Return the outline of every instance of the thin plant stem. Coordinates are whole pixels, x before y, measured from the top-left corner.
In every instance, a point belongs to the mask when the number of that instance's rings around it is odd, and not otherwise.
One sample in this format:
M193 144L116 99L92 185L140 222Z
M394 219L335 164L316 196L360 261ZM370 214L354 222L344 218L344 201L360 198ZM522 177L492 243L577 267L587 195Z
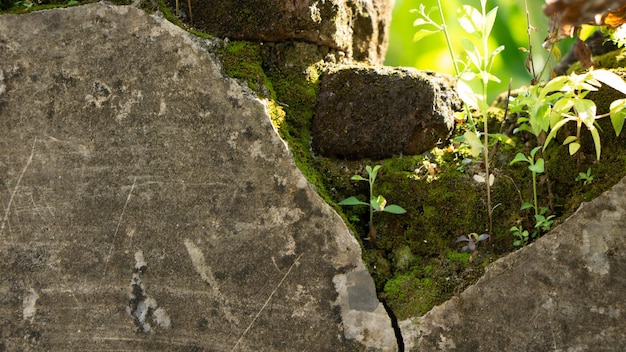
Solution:
M372 202L374 191L373 193L374 181L372 177L371 173L368 178L369 180L370 198L369 196L370 206L370 214L369 221L370 227L368 237L369 237L369 241L374 245L376 244L376 231L374 227L373 218L374 210L372 206Z
M538 199L537 196L536 177L537 173L533 171L532 172L533 189L534 205L535 211L535 215L539 215Z
M448 27L444 15L442 5L440 0L437 0L437 5L439 13L441 20L441 27L444 34L448 50L449 50L450 57L453 63L454 70L457 77L460 75L460 71L454 50L452 46L452 42L448 31ZM475 133L477 132L475 123L472 116L471 111L469 107L466 103L463 103L467 118L467 121Z
M460 72L451 42L451 41L447 27L442 7L441 2L440 0L437 0L437 4L441 20L441 27L444 33L444 34L449 52L454 65L455 73L457 76L461 73Z
M483 149L486 178L487 192L487 203L489 226L488 224L489 243L491 247L493 234L493 212L491 200L491 180L490 169L489 148L488 144L489 138L487 111L482 111L484 126L484 145ZM488 72L490 67L490 59L488 36L483 35L482 42L483 48L483 66L482 68L483 72ZM487 100L488 88L488 79L484 75L482 80L483 90L483 99ZM486 13L486 0L481 0L482 14L484 17ZM483 28L483 33L485 33L486 28Z
M527 0L524 1L525 7L527 26L527 35L529 47L527 67L531 74L533 78L532 79L531 84L536 84L538 80L535 70L533 55L533 50L531 32L530 14L529 13Z

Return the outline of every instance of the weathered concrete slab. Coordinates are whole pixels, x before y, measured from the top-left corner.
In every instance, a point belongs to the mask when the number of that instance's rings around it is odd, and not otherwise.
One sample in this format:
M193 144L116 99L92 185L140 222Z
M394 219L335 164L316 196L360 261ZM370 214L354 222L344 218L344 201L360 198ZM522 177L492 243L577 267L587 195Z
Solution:
M626 351L626 296L624 292L626 285L626 227L626 178L594 201L584 205L569 219L533 244L497 261L487 268L484 277L457 297L434 309L422 317L402 322L405 347L410 351L614 351Z
M203 45L175 26L135 8L94 4L17 16L0 16L0 315L0 350L83 351L123 350L162 351L317 351L396 350L395 338L383 306L376 299L372 281L361 262L359 246L339 218L310 188L270 123L262 104L224 76Z

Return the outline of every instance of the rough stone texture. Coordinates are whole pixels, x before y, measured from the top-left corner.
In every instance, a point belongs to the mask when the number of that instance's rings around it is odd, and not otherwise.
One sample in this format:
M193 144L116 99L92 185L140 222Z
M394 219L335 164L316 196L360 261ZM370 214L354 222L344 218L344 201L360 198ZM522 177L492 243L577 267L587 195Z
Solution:
M0 350L83 351L125 350L160 351L394 351L397 347L389 319L375 295L373 281L361 263L359 246L340 219L310 188L270 123L262 103L222 74L205 47L208 41L196 39L166 21L133 8L94 4L0 18L0 205Z
M407 68L375 67L341 67L323 75L315 116L312 123L313 148L322 155L351 158L383 158L401 154L419 154L436 146L437 142L444 140L449 136L454 125L453 112L461 108L461 103L454 89L455 83L449 76Z
M192 1L193 26L218 36L246 40L279 42L293 40L306 41L340 50L346 53L349 58L374 64L382 64L388 45L388 34L394 0L325 0L204 0L202 1ZM178 7L184 11L188 11L187 1L180 0ZM168 6L175 8L175 0L168 0Z
M483 278L460 295L437 307L422 317L402 322L404 342L408 351L626 351L626 296L623 291L626 286L626 250L625 246L626 200L626 178L609 191L593 201L584 205L569 219L533 244L497 261L488 267Z

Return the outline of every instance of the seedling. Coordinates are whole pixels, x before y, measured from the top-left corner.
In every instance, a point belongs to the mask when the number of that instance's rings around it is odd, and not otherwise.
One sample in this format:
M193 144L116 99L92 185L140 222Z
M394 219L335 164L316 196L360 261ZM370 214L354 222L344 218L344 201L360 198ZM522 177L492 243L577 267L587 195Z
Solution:
M591 168L589 167L586 172L580 172L576 178L575 180L578 181L583 181L583 185L587 185L591 184L594 178L594 177L591 172Z
M374 168L368 165L365 168L369 178L367 179L359 175L355 175L350 179L357 181L367 181L369 184L369 197L370 201L369 203L363 202L352 196L341 201L337 204L352 206L363 205L368 206L370 211L369 218L369 224L370 228L368 236L365 240L369 240L372 244L376 245L376 230L373 221L373 214L376 212L385 212L395 214L403 214L407 211L400 206L392 204L388 205L386 199L381 195L374 196L374 185L378 172L382 166L377 164Z
M545 232L549 231L554 221L555 216L553 215L546 216L548 209L547 207L542 207L539 212L540 213L535 215L535 220L536 222L535 227L538 231Z
M517 247L522 246L524 246L528 244L530 237L528 230L524 230L521 226L514 226L510 228L510 231L516 239L515 241L514 239L513 245Z
M510 165L519 162L526 162L529 164L528 169L532 172L533 192L533 204L526 203L522 204L522 210L532 207L535 209L535 215L539 215L539 210L537 196L537 175L544 173L544 158L536 158L536 153L541 149L541 145L531 150L530 154L531 155L527 156L519 152L510 163Z

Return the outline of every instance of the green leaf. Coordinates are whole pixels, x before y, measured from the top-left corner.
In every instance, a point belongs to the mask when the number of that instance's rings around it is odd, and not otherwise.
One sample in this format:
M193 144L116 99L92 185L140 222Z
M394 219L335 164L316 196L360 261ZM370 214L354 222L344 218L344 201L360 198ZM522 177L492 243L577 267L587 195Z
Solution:
M610 118L617 137L619 135L624 125L624 122L626 118L626 99L619 99L612 102L610 106Z
M382 211L384 208L386 204L386 200L385 199L382 195L377 195L379 196L373 197L371 198L370 203L371 207L376 211Z
M596 156L598 161L600 159L601 151L601 146L599 133L597 128L594 127L596 126L591 126L590 131L592 135L593 138L596 151Z
M544 100L546 96L550 93L554 91L561 91L566 85L570 77L566 76L559 76L549 81L541 90L538 99L540 101Z
M350 206L359 205L364 205L369 206L370 204L360 201L355 197L353 196L350 197L345 199L338 203L338 205L346 205Z
M493 28L497 15L498 7L496 6L485 15L484 19L484 23L485 33L483 33L483 37L488 37L490 34Z
M468 105L470 108L477 109L478 105L477 97L468 82L460 78L457 82L457 93L464 103Z
M475 67L479 70L481 69L483 59L479 50L478 49L470 39L466 38L462 38L461 42L464 49L470 60Z
M501 82L499 78L497 76L493 75L490 73L485 71L481 71L481 76L483 80L483 82L487 83L489 81L500 83Z
M626 82L618 75L612 72L605 70L599 69L601 70L594 70L590 71L591 75L597 80L603 83L624 94L626 94Z
M574 102L574 107L579 117L588 128L592 127L595 121L596 115L596 109L597 111L596 105L592 100L586 99L575 99Z
M534 205L532 203L528 202L525 202L521 205L520 210L522 210L530 209L534 208Z
M472 34L479 31L482 31L484 20L483 16L478 10L471 6L467 5L463 5L457 12L458 22L460 25L467 33Z
M517 162L529 162L529 160L525 155L520 152L521 153L517 153L513 160L510 163L510 165L512 165Z
M528 167L530 171L536 173L536 174L540 174L544 172L544 160L543 158L539 158L533 165L531 165Z
M491 59L493 58L505 49L505 47L506 46L502 45L498 47L491 53L490 57Z
M562 115L568 113L574 105L574 99L568 98L561 98L554 103L551 114L555 114L556 115L560 118L562 118ZM551 124L553 125L556 121L551 120Z
M417 42L424 38L437 33L441 32L441 29L435 30L420 29L414 34L413 38L413 42Z
M380 165L375 165L373 169L370 166L366 166L366 170L371 180L372 185L374 183L378 173L382 166Z
M492 133L494 134L489 134L490 138L492 138L498 141L506 144L511 146L515 146L515 143L513 139L506 135L501 133Z
M567 145L568 144L576 141L577 139L577 137L575 136L569 136L564 140L563 145Z
M541 149L541 146L536 146L538 147L533 148L530 153L530 159L528 160L534 160L535 158L536 153Z
M413 26L418 26L429 25L433 25L432 22L425 20L427 19L422 18L418 18L413 22Z
M547 104L543 104L534 108L530 117L530 123L533 134L537 136L543 131L548 131L550 124L550 118L549 120L550 112L550 106Z
M465 141L470 147L471 153L473 157L476 157L480 155L482 151L483 147L482 143L478 137L474 132L470 131L466 131L463 136Z
M563 119L558 122L553 126L544 143L543 149L544 151L549 144L549 143L555 136L558 131L563 125L569 121L568 119Z
M384 208L383 211L386 212L394 214L402 214L406 213L406 210L403 208L397 205L392 205L389 205Z
M351 178L351 180L360 181L368 181L368 179L366 179L359 175L353 175Z
M581 145L577 142L576 142L569 144L568 149L569 147L569 153L570 155L574 155L580 148Z

